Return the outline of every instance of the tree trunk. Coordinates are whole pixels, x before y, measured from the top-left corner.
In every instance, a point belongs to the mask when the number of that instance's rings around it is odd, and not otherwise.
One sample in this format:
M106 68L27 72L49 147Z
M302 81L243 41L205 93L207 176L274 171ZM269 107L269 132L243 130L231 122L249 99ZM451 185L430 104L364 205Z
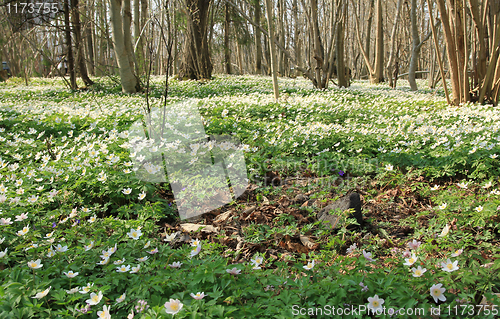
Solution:
M274 96L276 101L279 99L279 90L277 76L276 51L274 41L275 43L274 29L272 17L273 15L273 5L271 0L265 0L268 26L269 30L269 36L270 58L271 69L273 81Z
M377 13L376 17L377 21L377 31L375 47L376 51L375 58L374 73L370 77L370 83L374 84L377 83L384 82L383 70L384 62L384 48L383 25L383 21L382 2L381 0L377 0Z
M126 93L135 93L141 90L139 81L134 71L134 61L132 47L132 42L130 29L131 27L131 21L130 0L110 0L111 5L110 10L114 49L122 86L122 91ZM122 14L122 8L123 10L123 17Z
M340 0L338 4L339 8L336 10L342 10L341 19L337 22L336 31L336 55L337 73L338 87L349 87L349 80L346 71L344 57L344 47L345 29L345 25L347 18L347 5L344 1Z
M326 83L323 83L322 78L322 72L324 61L324 52L320 34L319 30L318 11L318 0L310 0L311 10L311 15L312 31L314 48L314 52L313 57L316 61L315 73L316 87L321 89L325 87Z
M375 5L375 0L370 0L369 15L368 13L367 24L367 29L365 41L365 51L368 57L370 57L371 45L371 30L373 21L373 17ZM365 67L362 72L366 74L369 74L369 70Z
M410 91L417 91L418 89L416 82L415 74L417 67L417 62L419 55L420 47L420 41L418 28L417 23L417 0L411 0L411 7L410 16L411 24L412 44L412 48L410 61L408 78L410 86Z
M437 6L442 18L444 34L446 45L448 59L450 66L450 76L453 94L452 105L459 105L461 100L460 97L461 93L459 77L459 68L456 53L456 49L455 40L452 33L448 12L445 5L444 0L437 0Z
M93 40L95 38L93 22L88 21L85 25L84 30L86 44L86 48L88 59L87 68L90 74L90 75L95 76L95 67L94 69L95 60ZM94 17L94 5L92 2L88 5L91 6L90 11L90 16ZM86 11L90 10L89 9L88 6Z
M434 46L438 64L440 70L440 74L442 81L445 94L447 101L448 104L452 104L451 103L445 77L444 67L444 63L441 58L441 55L439 51L439 47L436 28L435 28L434 24L434 20L432 11L431 0L427 0L428 5L429 9L429 13L430 25L432 30ZM445 57L445 52L443 47L443 57Z
M403 1L404 0L398 0L397 8L396 11L396 15L394 19L394 22L391 34L391 47L389 57L386 68L387 68L387 72L389 79L389 84L391 87L395 87L392 82L393 80L393 75L392 77L393 70L393 66L394 62L397 57L395 57L396 43L396 36L399 21L401 12L401 8Z
M79 9L79 0L71 0L72 22L74 27L75 41L75 47L77 54L77 63L80 75L86 86L94 85L94 83L88 76L85 59L83 52L83 47L84 43L82 38L80 18Z
M95 63L94 48L93 41L94 33L94 29L90 23L89 22L89 26L86 29L86 38L87 46L88 64L87 64L90 75L95 76L95 69L94 65Z
M261 75L262 73L262 54L261 33L259 27L255 27L255 43L256 57L255 70L256 74ZM260 0L254 0L254 20L256 24L260 26L261 13Z
M300 37L298 13L298 2L297 0L293 0L292 9L294 25L294 43L295 55L297 63L301 66L301 41L299 37ZM295 76L299 76L300 74L300 70L296 69L295 72Z
M278 14L278 32L277 30L279 44L286 49L285 37L284 22L284 0L278 0L277 6ZM278 54L278 66L279 74L282 76L287 76L286 65L286 59L284 54L281 50Z
M225 14L224 35L224 59L226 74L231 74L231 67L230 46L230 18L231 20L230 13L230 6L226 1L225 6Z
M68 3L72 0L64 0L64 11L65 27L65 31L67 51L67 60L68 70L70 74L70 83L71 89L76 90L77 88L76 77L74 67L74 59L72 47L72 43L70 25L70 18L69 14L70 8L70 4Z
M145 38L144 33L139 39L139 41L137 45L137 49L135 50L137 62L139 67L137 68L140 70L144 70L145 68ZM148 0L141 0L140 26L141 30L145 27L147 22L148 16Z
M211 62L207 36L208 30L208 18L209 10L212 0L186 0L186 6L188 15L187 24L187 30L185 36L185 42L184 53L179 72L179 79L191 79L195 80L204 79L211 79L213 67Z
M135 48L135 43L139 40L140 42L140 36L142 27L141 26L141 19L140 4L141 0L132 0L133 6L133 43ZM135 66L135 70L136 74L140 74L143 69L142 65L143 61L143 57L142 46L139 50L139 46L135 52L137 64Z

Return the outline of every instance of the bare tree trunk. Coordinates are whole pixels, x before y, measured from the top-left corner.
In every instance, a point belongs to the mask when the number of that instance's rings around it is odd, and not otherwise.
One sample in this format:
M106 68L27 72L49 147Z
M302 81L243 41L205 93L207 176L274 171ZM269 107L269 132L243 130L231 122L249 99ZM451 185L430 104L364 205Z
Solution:
M446 98L448 104L452 104L450 99L445 76L444 68L444 64L441 58L441 55L439 51L439 47L438 42L437 33L436 29L434 25L434 20L432 11L431 0L427 0L429 11L430 25L431 25L434 43L436 58L437 56L438 65L440 69L440 73ZM444 48L443 50L443 57L444 55Z
M417 0L411 0L411 9L410 14L411 24L412 44L412 48L410 61L408 78L410 86L410 91L417 91L418 89L415 78L415 74L417 67L417 61L419 56L420 48L421 48L418 28L417 23Z
M140 39L141 29L141 22L140 24L141 19L140 4L141 0L132 0L133 6L133 40L134 44ZM136 50L135 54L137 62L135 66L135 71L137 75L141 73L142 67L141 62L142 64L142 53L144 53L140 50Z
M459 105L461 101L461 90L459 76L459 67L456 52L456 47L455 40L453 36L450 24L450 20L447 9L445 5L444 0L437 0L437 6L442 18L443 28L447 51L448 60L450 64L450 74L453 96L452 105Z
M94 47L93 40L95 37L93 22L92 20L94 17L94 5L93 0L87 8L87 12L90 8L90 18L85 25L84 32L85 36L87 53L88 57L88 61L87 65L89 73L93 76L95 76L95 71L94 66L95 62Z
M255 27L255 45L256 55L255 70L256 74L261 75L262 73L262 54L261 33L259 27ZM254 20L256 24L260 26L261 13L260 0L254 0Z
M372 84L377 83L384 82L383 70L384 62L384 44L383 23L382 0L377 0L377 13L376 17L377 21L377 31L375 47L376 52L375 57L374 74L370 76L370 81Z
M141 32L140 17L141 13L140 12L140 4L141 0L132 0L133 6L133 36L134 42L138 40Z
M81 78L87 86L93 85L94 83L88 76L85 60L83 52L83 47L84 43L82 38L80 18L79 9L79 0L71 0L72 22L74 27L75 41L75 47L77 54L77 63Z
M295 55L297 63L301 66L301 41L299 37L300 37L298 13L298 2L297 0L293 0L292 9L294 25L294 33ZM299 76L300 74L300 70L296 69L295 72L295 76Z
M345 26L347 18L347 3L342 0L338 1L338 10L342 12L340 19L337 23L336 30L336 55L337 73L338 87L349 87L349 80L346 71L344 57L344 50Z
M111 0L110 12L111 16L111 21L113 33L113 41L115 54L119 70L123 92L128 93L135 93L141 90L139 81L134 71L134 64L130 30L131 26L131 21L130 0ZM123 17L122 14L122 8L123 10Z
M145 35L142 35L138 40L137 48L135 52L138 66L139 72L144 72L140 70L145 70ZM148 11L148 0L141 0L140 19L140 28L141 30L146 27L148 16L149 16Z
M371 49L371 30L373 21L373 17L375 9L375 0L369 0L369 12L366 24L367 26L366 36L365 41L365 51L368 57L370 57ZM362 72L368 74L369 74L369 72L366 66Z
M72 47L72 43L70 25L70 18L69 14L70 8L70 0L64 0L64 11L65 27L65 31L67 51L67 58L68 70L70 74L70 83L71 89L76 90L77 88L76 77L74 67L74 59Z
M428 83L428 88L430 89L434 89L436 84L435 77L435 64L435 54L434 50L429 50L429 64Z
M230 38L229 40L230 32L230 7L228 3L225 3L225 14L224 35L224 59L226 74L231 74L231 66L230 47Z
M269 30L269 39L270 55L271 69L273 81L274 96L276 101L279 99L279 91L277 74L276 51L274 41L275 43L274 29L272 17L273 15L273 8L272 0L265 0L268 26Z
M311 17L312 29L314 48L314 53L313 57L316 61L316 65L315 70L316 80L317 84L316 87L321 89L324 88L326 83L323 83L322 78L322 71L325 57L324 56L324 52L320 34L319 30L318 13L318 0L310 0L311 12Z
M184 53L179 72L179 79L211 79L213 67L211 62L207 36L208 32L208 16L212 0L185 0L188 15L188 19L187 23L188 27L185 36L185 42Z
M389 79L389 84L391 87L395 87L392 82L393 80L392 74L393 72L393 66L395 59L396 41L398 25L401 13L401 8L403 1L404 0L398 0L398 2L392 30L391 35L391 47L389 55L389 58L386 66Z
M285 37L284 22L284 17L285 9L284 0L276 0L278 1L277 5L278 13L278 33L277 31L279 44L286 49ZM282 76L287 76L286 65L286 59L284 54L281 50L278 54L278 66L279 74Z

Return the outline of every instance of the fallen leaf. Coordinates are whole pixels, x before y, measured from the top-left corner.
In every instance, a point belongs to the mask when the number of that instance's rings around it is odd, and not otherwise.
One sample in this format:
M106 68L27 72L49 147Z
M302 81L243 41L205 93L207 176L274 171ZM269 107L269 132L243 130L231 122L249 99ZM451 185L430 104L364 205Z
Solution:
M188 232L193 232L197 231L201 228L202 228L201 231L204 232L210 233L215 232L217 233L218 232L218 228L211 225L194 224L190 223L186 223L184 224L180 224L181 227L183 231Z
M319 244L317 243L312 242L309 237L301 235L300 236L300 240L302 244L306 247L311 250L314 250L318 248Z
M222 223L226 221L230 216L233 212L234 211L230 210L226 212L219 215L215 218L214 223Z

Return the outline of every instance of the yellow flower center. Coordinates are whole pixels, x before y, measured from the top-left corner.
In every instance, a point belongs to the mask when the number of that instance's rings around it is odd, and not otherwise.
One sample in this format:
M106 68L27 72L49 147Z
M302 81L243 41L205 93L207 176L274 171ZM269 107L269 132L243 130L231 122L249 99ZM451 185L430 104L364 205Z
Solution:
M441 293L439 289L435 289L434 291L434 295L437 296L439 296Z
M179 307L177 303L172 303L171 306L172 310L176 311L177 309L178 311Z
M379 306L379 302L377 301L373 301L373 305L374 307L378 307Z
M137 237L137 232L133 232L132 235L133 237Z
M422 274L420 270L416 270L415 273L415 275L420 276Z
M31 263L31 267L34 268L37 266L37 263Z
M413 258L410 258L409 261L409 263L413 264L415 261Z
M447 264L447 268L451 270L453 267L453 265L451 264Z

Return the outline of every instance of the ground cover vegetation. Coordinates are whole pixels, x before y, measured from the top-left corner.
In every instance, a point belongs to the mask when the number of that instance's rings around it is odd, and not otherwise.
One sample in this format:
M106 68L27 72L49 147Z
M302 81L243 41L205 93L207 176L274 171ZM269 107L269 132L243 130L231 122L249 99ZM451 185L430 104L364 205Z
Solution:
M197 103L208 134L230 134L241 139L251 184L245 193L235 201L201 217L196 223L218 227L210 231L182 232L169 183L147 183L136 179L126 138L130 124L143 117L144 108L163 106L164 78L152 78L148 102L142 94L123 95L111 80L97 79L93 89L69 92L60 80L33 79L30 86L15 78L0 84L0 318L175 318L325 318L333 308L365 307L373 312L352 313L352 318L429 317L439 308L441 318L493 318L498 314L499 270L500 174L500 111L493 106L470 104L447 107L442 90L411 92L404 85L396 90L356 81L349 89L316 90L304 79L280 79L281 98L275 102L270 79L261 76L218 76L204 83L171 80L167 106L190 98ZM346 217L336 230L316 220L318 210L354 190L363 198L363 226ZM425 313L409 315L400 311L421 307Z

